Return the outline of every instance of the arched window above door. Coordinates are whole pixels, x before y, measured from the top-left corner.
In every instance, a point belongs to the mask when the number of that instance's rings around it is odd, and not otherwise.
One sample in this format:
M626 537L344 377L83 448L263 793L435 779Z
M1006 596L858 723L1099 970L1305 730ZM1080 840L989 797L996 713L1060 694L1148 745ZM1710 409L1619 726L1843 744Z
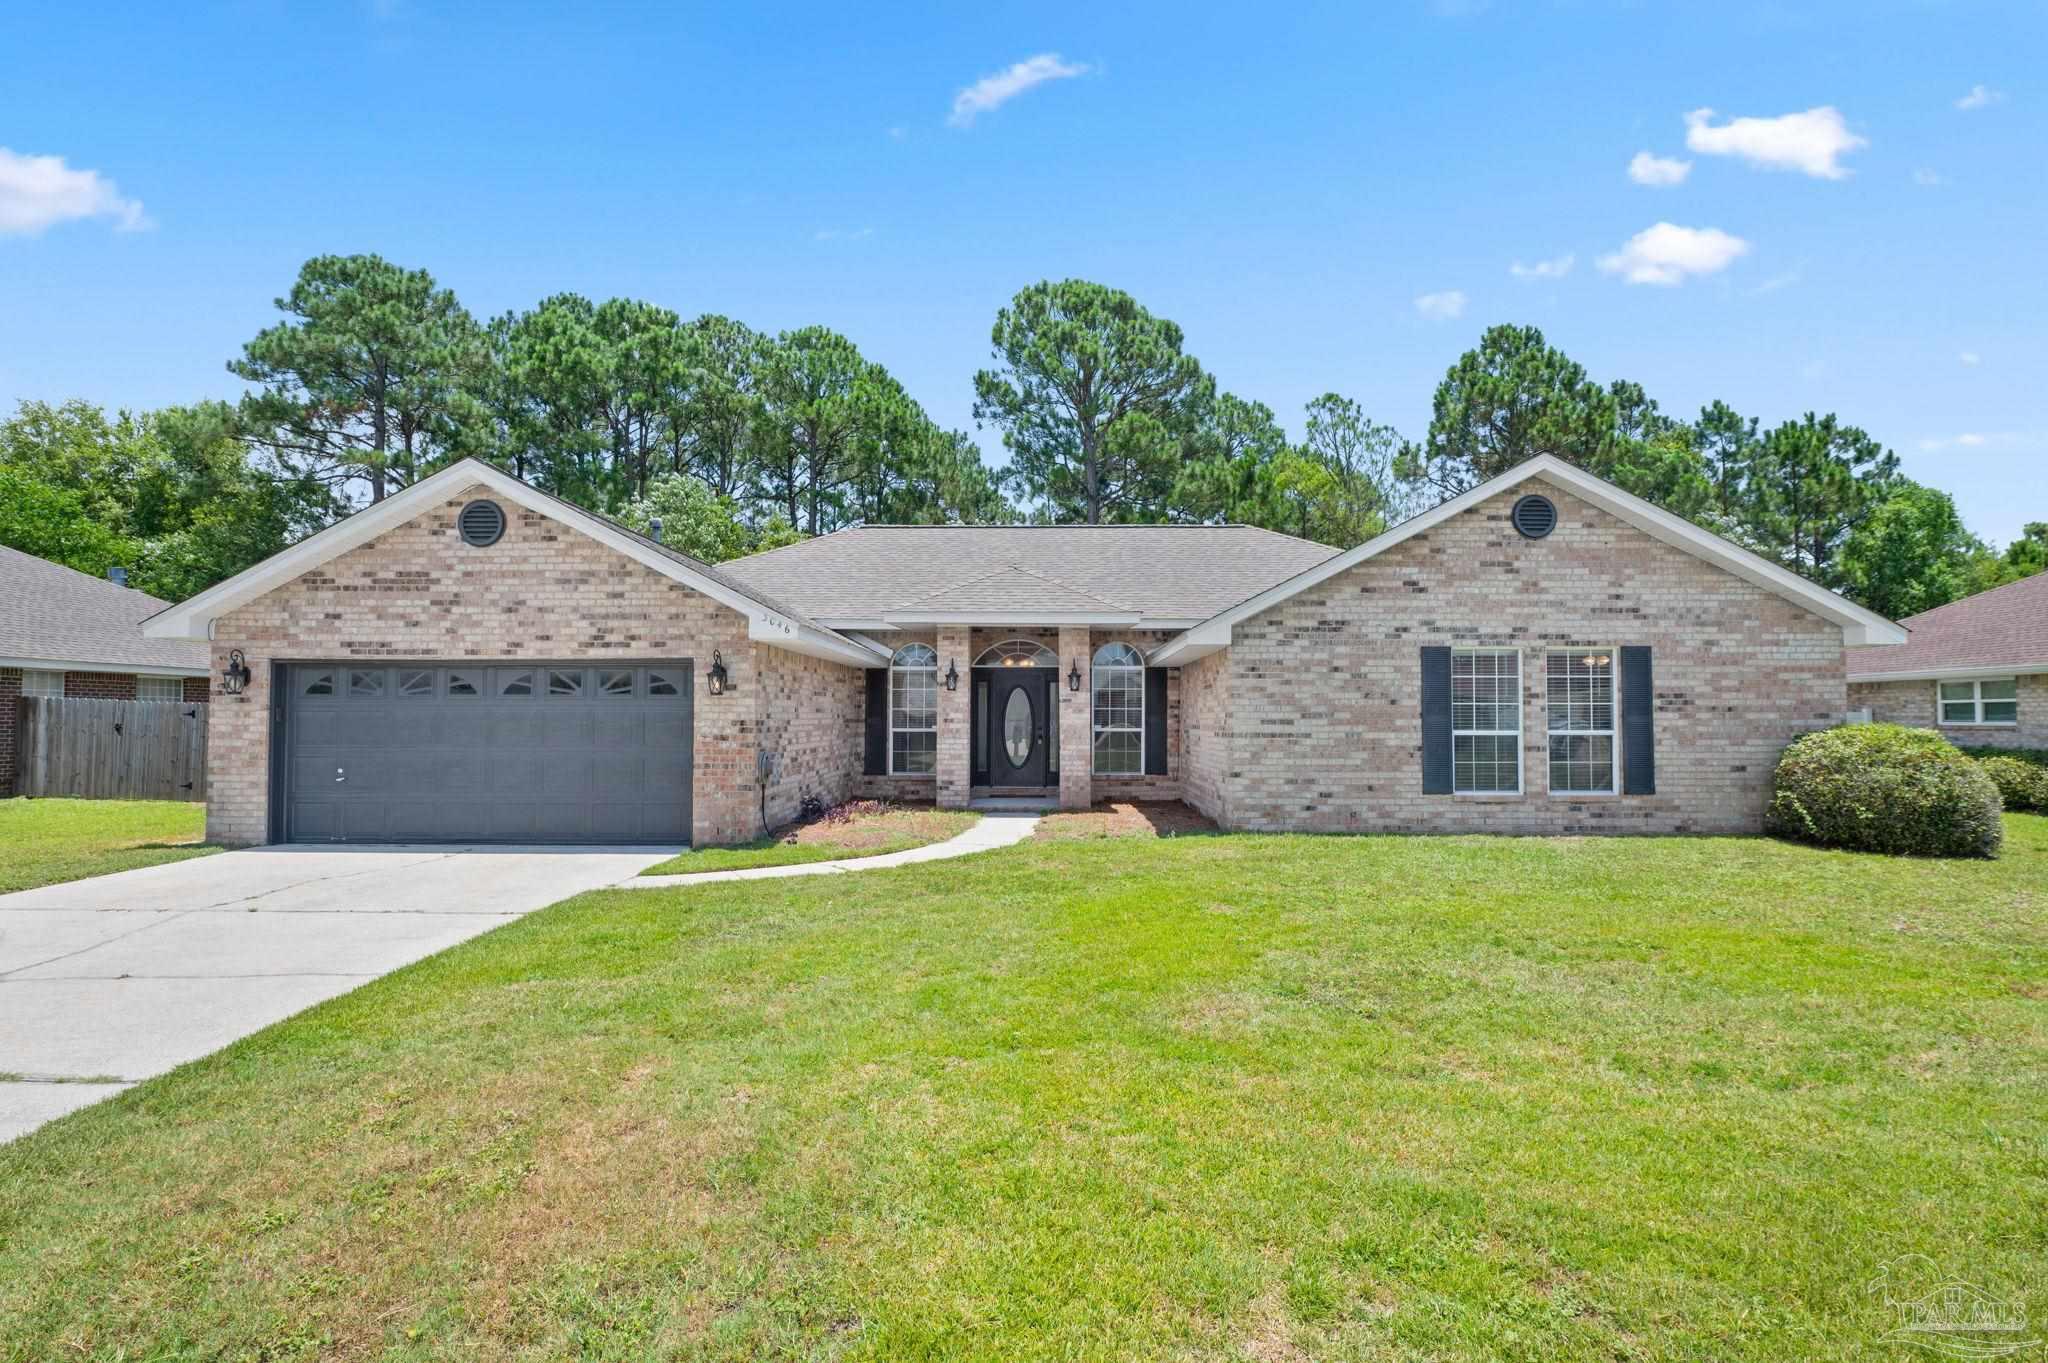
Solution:
M977 658L974 665L978 667L1033 667L1056 668L1058 664L1057 656L1045 645L1031 641L1018 639L1003 641L984 650Z

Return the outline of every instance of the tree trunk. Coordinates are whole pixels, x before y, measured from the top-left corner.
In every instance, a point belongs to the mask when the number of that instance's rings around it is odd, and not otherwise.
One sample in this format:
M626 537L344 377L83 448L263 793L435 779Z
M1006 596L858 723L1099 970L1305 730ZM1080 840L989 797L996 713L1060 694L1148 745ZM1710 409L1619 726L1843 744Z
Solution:
M372 386L374 455L370 473L372 504L380 502L386 497L385 462L388 438L388 418L385 400L388 378L386 370L379 365Z

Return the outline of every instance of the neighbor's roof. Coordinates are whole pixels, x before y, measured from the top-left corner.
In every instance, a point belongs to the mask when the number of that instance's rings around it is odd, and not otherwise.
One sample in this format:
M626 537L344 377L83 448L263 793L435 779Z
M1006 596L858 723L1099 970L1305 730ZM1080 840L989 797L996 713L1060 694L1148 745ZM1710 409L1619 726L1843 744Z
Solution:
M1125 616L1136 620L1194 622L1213 614L1333 556L1335 548L1248 526L1127 525L925 526L860 526L719 565L724 573L752 590L788 601L822 623L910 624L970 615L1008 620Z
M1851 681L1934 679L1994 670L2013 672L2048 671L2048 573L2041 573L1902 620L1911 635L1905 644L1854 649L1848 655L1848 676Z
M145 637L140 624L167 604L146 594L10 548L0 547L0 650L0 666L82 670L89 669L203 675L210 669L207 644Z

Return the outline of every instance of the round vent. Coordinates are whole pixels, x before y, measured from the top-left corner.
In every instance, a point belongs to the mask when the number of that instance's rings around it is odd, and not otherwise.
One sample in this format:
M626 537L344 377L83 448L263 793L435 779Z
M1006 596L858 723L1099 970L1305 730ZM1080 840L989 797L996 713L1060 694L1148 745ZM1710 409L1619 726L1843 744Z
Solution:
M479 500L468 503L461 511L458 518L459 531L465 542L476 547L486 547L493 544L502 536L505 526L505 518L501 508L493 501Z
M1518 500L1512 509L1511 520L1520 535L1533 540L1542 539L1552 532L1556 524L1557 514L1554 505L1545 497L1538 495L1527 495Z

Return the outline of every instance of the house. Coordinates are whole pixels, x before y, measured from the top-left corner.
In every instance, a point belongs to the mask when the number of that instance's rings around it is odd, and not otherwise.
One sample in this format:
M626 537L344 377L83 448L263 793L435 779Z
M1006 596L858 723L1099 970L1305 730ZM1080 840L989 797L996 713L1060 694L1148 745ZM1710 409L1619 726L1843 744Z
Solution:
M1118 795L1184 799L1231 829L1547 832L1755 831L1776 756L1792 737L1845 719L1844 647L1902 642L1898 626L1569 465L1534 459L1348 552L1233 526L861 527L711 567L470 460L455 464L151 620L151 638L212 641L215 673L247 667L240 693L217 698L210 736L209 836L226 842L365 840L735 841L793 818L803 799L885 794L963 807L982 794L1035 793L1070 808Z
M1868 710L1872 720L1935 728L1961 745L2048 749L2048 574L2037 574L1901 621L1910 634L1904 643L1852 649L1848 658L1849 704L1852 710Z
M209 651L203 641L144 637L140 623L165 608L166 603L118 582L96 578L10 548L0 547L0 796L14 790L19 699L23 695L203 702L208 698Z

